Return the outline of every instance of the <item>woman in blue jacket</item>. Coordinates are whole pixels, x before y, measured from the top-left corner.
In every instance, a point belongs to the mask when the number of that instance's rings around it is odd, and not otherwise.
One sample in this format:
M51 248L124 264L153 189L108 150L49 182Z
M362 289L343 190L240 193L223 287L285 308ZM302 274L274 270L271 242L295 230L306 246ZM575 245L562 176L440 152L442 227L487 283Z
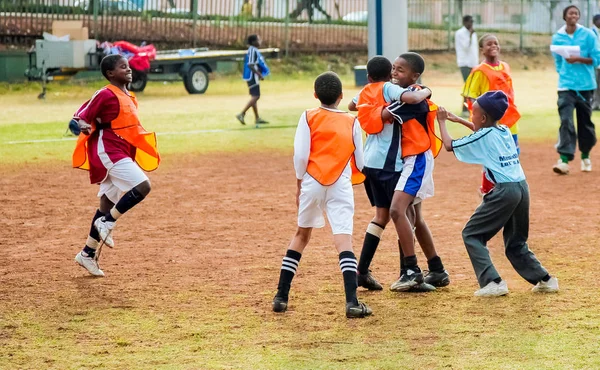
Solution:
M580 17L580 11L576 6L572 5L565 8L563 12L563 18L566 24L553 35L552 45L569 46L580 46L580 55L566 58L553 52L557 71L559 75L558 86L558 109L561 122L558 142L556 146L560 158L553 168L554 172L561 174L569 174L569 169L568 161L573 161L577 144L581 153L581 171L590 172L592 168L589 154L596 141L595 127L591 119L593 93L597 86L595 74L595 68L600 65L600 46L596 37L592 31L577 23ZM574 109L576 110L577 130L575 128L573 116Z

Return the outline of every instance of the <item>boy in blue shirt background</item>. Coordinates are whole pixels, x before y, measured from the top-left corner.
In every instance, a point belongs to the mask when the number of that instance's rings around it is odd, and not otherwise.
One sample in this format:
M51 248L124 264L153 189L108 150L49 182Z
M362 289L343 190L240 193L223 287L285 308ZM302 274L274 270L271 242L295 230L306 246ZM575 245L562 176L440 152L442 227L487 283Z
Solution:
M509 291L506 282L501 279L492 262L486 243L502 229L506 255L515 270L526 280L534 285L532 292L558 292L558 278L550 276L529 248L527 242L529 230L529 190L514 141L508 128L496 122L503 116L508 106L508 99L505 93L498 91L489 91L476 100L473 106L472 123L464 120L439 107L437 117L444 146L447 151L453 151L457 159L462 162L483 165L486 177L496 185L493 190L484 196L482 201L463 229L462 236L478 280L480 288L474 295L483 297L507 295ZM454 141L449 134L445 122L447 119L471 127L475 133Z
M243 72L243 79L247 82L251 98L242 111L242 112L235 116L241 124L245 125L245 115L248 109L252 108L255 116L255 122L257 129L259 124L267 124L268 122L260 117L258 111L257 102L260 98L261 94L260 89L260 81L270 73L270 71L263 57L258 48L261 46L261 40L259 36L255 34L252 35L248 36L247 42L249 46L247 53L244 59Z

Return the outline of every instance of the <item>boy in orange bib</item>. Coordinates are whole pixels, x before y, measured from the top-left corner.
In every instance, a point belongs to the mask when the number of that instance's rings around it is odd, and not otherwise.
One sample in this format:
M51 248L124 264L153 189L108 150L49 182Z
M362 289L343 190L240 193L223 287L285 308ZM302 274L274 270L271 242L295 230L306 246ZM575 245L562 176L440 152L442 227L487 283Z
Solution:
M104 58L101 63L101 71L110 84L97 91L92 98L81 106L74 116L81 130L72 158L72 167L88 170L91 183L101 185L98 194L100 205L93 218L91 228L84 249L76 255L75 261L95 276L104 276L104 272L98 266L96 253L101 241L111 248L115 245L111 235L117 219L144 199L149 193L151 188L149 180L142 170L153 171L159 166L160 158L157 150L155 133L145 131L139 121L137 112L138 102L127 90L127 85L132 81L132 72L126 59L119 55L111 55Z
M314 83L315 95L321 102L320 108L307 110L300 118L294 141L294 164L297 181L296 203L298 207L298 228L282 262L277 293L272 303L273 312L286 312L288 305L288 298L292 280L296 273L302 253L309 242L313 228L322 228L325 224L323 212L325 212L331 226L335 245L339 255L339 265L343 276L346 299L346 318L361 318L371 315L371 309L357 300L357 261L352 248L352 241L354 206L354 196L352 185L364 182L364 176L359 172L363 167L362 135L360 125L355 117L337 108L343 96L341 81L335 73L327 72L318 76Z
M520 150L518 139L518 121L521 116L517 109L514 100L514 92L509 65L505 62L499 60L499 54L501 49L497 37L491 34L487 34L479 39L479 46L485 59L481 64L473 69L470 74L465 83L462 94L468 100L470 115L472 115L473 109L473 101L488 91L495 90L503 91L507 95L509 105L504 116L500 119L499 123L504 125L509 128L516 146L519 154ZM487 178L485 173L483 173L482 184L480 190L481 194L486 194L493 189L493 183Z

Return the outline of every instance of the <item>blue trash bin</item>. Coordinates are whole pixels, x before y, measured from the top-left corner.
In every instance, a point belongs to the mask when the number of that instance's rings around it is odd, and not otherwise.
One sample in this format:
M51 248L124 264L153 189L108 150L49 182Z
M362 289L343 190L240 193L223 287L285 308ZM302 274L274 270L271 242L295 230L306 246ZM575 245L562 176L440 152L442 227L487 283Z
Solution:
M360 87L365 86L368 82L366 65L362 65L358 66L355 66L354 69L355 79L355 83L356 87Z

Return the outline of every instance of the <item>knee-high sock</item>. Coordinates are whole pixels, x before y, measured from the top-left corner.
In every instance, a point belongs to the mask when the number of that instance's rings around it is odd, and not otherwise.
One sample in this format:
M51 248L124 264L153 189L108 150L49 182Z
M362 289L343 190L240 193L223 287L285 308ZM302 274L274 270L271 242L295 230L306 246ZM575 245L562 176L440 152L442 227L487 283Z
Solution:
M122 196L116 204L105 217L107 221L115 221L122 215L142 201L146 197L139 192L135 187Z
M358 265L358 272L363 275L366 275L369 271L369 267L371 263L381 238L382 234L384 230L384 227L372 221L371 221L367 228L361 252L360 259Z
M339 254L339 263L343 276L346 299L346 303L352 303L356 305L359 303L357 298L356 291L358 287L357 278L357 263L356 258L353 252L348 251L344 251Z
M89 256L93 257L95 254L95 250L97 249L100 238L99 234L97 230L94 225L94 223L96 220L104 215L100 210L96 210L96 212L92 220L89 234L87 239L86 244L83 250Z
M302 255L298 252L288 249L284 258L283 258L278 286L278 290L276 296L280 297L287 301L292 281L295 275Z

